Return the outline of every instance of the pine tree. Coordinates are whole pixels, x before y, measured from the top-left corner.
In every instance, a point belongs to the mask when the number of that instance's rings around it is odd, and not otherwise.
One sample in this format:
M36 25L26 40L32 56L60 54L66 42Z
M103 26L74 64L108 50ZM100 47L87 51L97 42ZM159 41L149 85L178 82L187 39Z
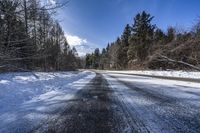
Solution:
M109 51L110 45L108 42L106 49L107 53Z
M100 68L103 69L108 65L108 57L107 52L105 48L103 48L102 51L100 58Z
M148 54L148 50L153 40L153 35L155 27L155 25L152 25L151 22L154 17L153 17L149 14L144 11L143 12L136 15L134 19L134 23L132 29L133 35L132 33L131 41L131 45L136 45L136 57L140 59L140 60L144 60L147 56Z
M96 48L94 52L93 66L95 69L98 68L99 68L100 60L100 52L99 48Z
M173 27L169 27L167 30L167 42L170 42L174 40L175 38L175 29Z
M156 29L156 30L154 34L154 42L157 43L163 43L166 37L164 33L161 29Z
M131 29L129 25L130 24L127 24L121 37L121 44L119 48L120 52L119 54L120 66L122 66L122 68L127 68L128 60L127 54L129 46L129 39L131 35Z

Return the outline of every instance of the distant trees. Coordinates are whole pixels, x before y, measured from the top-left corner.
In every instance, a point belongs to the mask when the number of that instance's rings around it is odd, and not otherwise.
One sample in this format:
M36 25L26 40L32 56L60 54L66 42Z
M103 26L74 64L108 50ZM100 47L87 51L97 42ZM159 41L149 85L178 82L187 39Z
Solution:
M64 32L59 24L52 16L56 8L62 6L62 4L58 4L52 5L43 1L37 0L1 0L0 3L0 70L28 70L32 69L45 70L54 70L67 69L72 68L76 66L76 54L75 50L70 48L65 37ZM72 65L71 62L75 62ZM71 64L72 66L68 65Z
M87 54L86 57L86 68L92 68L96 69L100 67L100 52L99 48L96 48L94 52L95 53L89 54Z
M167 30L167 42L170 42L174 40L175 38L175 33L176 35L175 30L173 27L169 27Z
M165 43L166 35L165 34L161 29L157 28L154 33L154 40L153 38L154 42L154 43L165 44L166 42Z
M106 48L102 49L102 51L97 59L95 53L86 55L86 68L111 69L192 69L199 70L200 64L200 56L199 52L200 48L200 21L193 27L192 31L186 32L179 32L173 27L169 27L166 32L165 32L160 29L154 24L151 23L154 17L144 11L137 14L134 18L133 24L130 26L128 23L125 27L121 37L118 37L113 43L109 43ZM94 65L94 62L100 62L99 65Z

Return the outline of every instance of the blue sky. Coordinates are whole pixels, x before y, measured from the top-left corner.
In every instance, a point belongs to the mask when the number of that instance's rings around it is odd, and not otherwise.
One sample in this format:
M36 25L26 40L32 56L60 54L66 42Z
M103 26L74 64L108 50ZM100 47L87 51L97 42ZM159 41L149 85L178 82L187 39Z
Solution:
M144 10L156 17L152 22L165 31L169 26L175 26L179 28L183 28L187 30L191 28L198 16L200 16L200 0L70 0L66 8L59 9L57 17L65 32L69 43L77 48L79 55L84 55L85 53L93 51L97 47L102 48L106 46L108 42L115 41L116 38L121 35L125 26L127 23L132 24L133 22L133 17L139 12Z

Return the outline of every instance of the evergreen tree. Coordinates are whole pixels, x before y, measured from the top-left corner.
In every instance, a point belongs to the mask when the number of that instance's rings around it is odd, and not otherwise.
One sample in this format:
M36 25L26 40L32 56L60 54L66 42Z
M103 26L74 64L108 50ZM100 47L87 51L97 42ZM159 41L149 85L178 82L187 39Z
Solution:
M114 45L116 46L116 51L115 55L113 59L114 59L113 62L114 63L116 68L118 69L122 69L122 65L121 60L122 62L121 55L122 51L121 47L122 49L121 39L118 37Z
M126 68L127 67L128 59L127 54L129 46L129 39L131 35L131 29L129 25L130 24L127 24L121 37L121 44L119 48L120 52L119 54L120 66L122 66L122 68Z
M100 58L100 69L104 69L108 63L108 61L107 52L105 48L103 48L102 51Z
M163 43L166 37L164 33L161 29L156 29L156 30L154 34L154 42L157 43Z
M131 45L136 45L136 57L140 59L140 60L144 60L147 57L149 48L151 43L152 43L153 39L153 35L155 27L155 25L152 25L151 22L154 17L153 17L149 14L144 11L141 13L137 14L135 18L134 19L134 23L132 29L132 34L133 32L131 39Z
M107 53L109 51L110 45L108 42L106 49Z
M175 38L175 29L173 27L169 27L167 30L167 42L170 42L174 40Z
M94 52L93 63L94 68L99 68L100 60L100 52L99 48L96 48Z

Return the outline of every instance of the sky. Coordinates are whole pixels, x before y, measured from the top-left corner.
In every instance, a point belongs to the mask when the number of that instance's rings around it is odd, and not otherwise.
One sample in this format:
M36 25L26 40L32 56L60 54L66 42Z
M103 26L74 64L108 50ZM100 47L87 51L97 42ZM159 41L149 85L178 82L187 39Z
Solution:
M173 26L179 29L183 29L188 30L194 25L200 15L200 0L70 0L66 7L59 9L56 17L59 21L64 31L69 44L71 45L71 47L75 46L80 56L90 53L96 48L100 48L106 47L107 44L116 40L122 33L126 24L133 25L133 19L136 14L140 12L145 11L149 13L154 17L153 24L165 31L169 26ZM57 0L55 0L48 0L53 2ZM67 0L60 0L65 1Z

